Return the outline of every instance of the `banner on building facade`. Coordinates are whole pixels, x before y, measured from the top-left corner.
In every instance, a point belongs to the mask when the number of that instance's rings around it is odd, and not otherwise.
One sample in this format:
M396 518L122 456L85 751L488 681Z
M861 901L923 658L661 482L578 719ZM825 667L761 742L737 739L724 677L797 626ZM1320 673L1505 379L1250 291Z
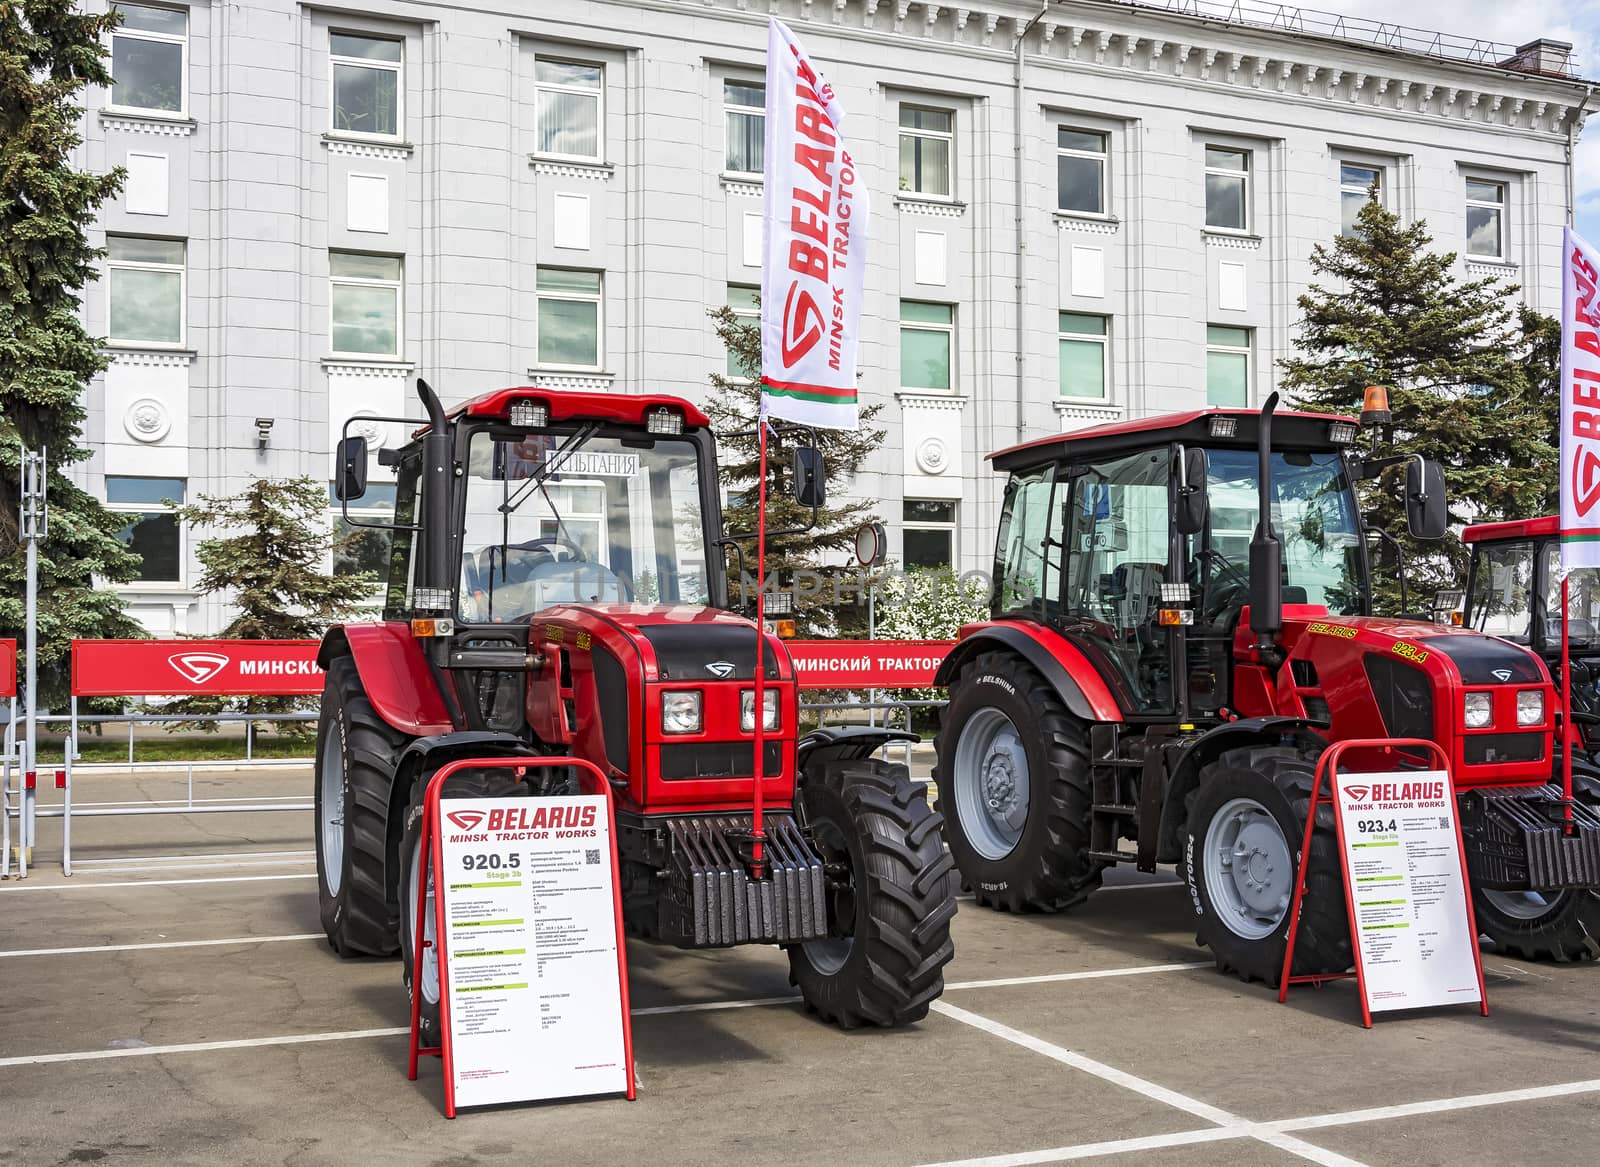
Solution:
M319 694L323 687L323 671L315 664L320 642L312 640L73 640L71 654L72 693L76 696L171 696L204 695L251 696Z
M773 18L769 24L766 89L761 329L762 415L825 428L857 428L857 355L862 306L869 198L841 133L843 109L787 26Z
M1600 567L1600 292L1600 254L1568 227L1564 232L1561 388L1561 431L1560 440L1562 561L1564 568Z

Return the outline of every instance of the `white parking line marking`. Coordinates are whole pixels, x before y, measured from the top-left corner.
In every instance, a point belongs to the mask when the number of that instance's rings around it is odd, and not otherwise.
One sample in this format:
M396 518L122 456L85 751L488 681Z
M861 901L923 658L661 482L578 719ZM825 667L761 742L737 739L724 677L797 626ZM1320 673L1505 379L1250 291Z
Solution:
M803 998L797 995L729 1001L696 1003L631 1009L631 1016L643 1016L715 1011L771 1006L799 1004Z
M1063 1064L1200 1118L1326 1167L1358 1167L1358 1161L1310 1144L1277 1130L1257 1127L1232 1113L990 1019L936 1000L931 1006L932 1010Z
M1386 1120L1519 1102L1539 1100L1600 1092L1600 1079L1589 1080L1380 1107L1269 1122L1262 1125L1281 1131L1305 1130Z
M189 1043L23 1056L0 1059L0 1068L123 1058L161 1056L173 1054L220 1051L249 1048L356 1040L409 1034L409 1026L388 1028L279 1036L228 1041Z
M920 1167L1024 1167L1118 1154L1132 1153L1237 1139L1248 1137L1244 1127L1212 1127L1159 1135L1130 1138L1026 1152L980 1157L924 1165Z
M1099 979L1210 968L1214 967L1214 961L1201 961L1075 972L947 983L945 991L1058 983L1080 980Z
M157 942L126 944L114 944L22 950L0 950L0 958L68 955L175 949L317 940L324 939L324 933L303 933L237 937L220 939Z
M0 895L50 891L95 889L112 890L124 890L130 888L158 887L303 879L316 879L316 872L262 875L158 880L140 880L72 882L43 884L27 883L0 887Z

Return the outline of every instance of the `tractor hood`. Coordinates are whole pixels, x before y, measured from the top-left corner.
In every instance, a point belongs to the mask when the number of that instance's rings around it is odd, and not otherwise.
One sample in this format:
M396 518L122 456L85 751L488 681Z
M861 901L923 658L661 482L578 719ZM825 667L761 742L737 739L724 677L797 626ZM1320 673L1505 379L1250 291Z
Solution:
M1302 636L1329 636L1357 642L1365 647L1382 649L1422 667L1435 652L1450 660L1463 685L1526 684L1548 684L1548 674L1540 658L1529 649L1467 629L1419 621L1379 617L1313 615L1297 605L1285 605L1285 639L1296 642Z
M692 605L607 604L562 605L543 610L533 621L533 637L559 641L565 636L587 635L620 651L625 645L639 657L647 681L686 681L753 680L756 654L756 629L753 621L722 610ZM780 640L768 634L765 651L766 677L772 681L793 677L793 665Z

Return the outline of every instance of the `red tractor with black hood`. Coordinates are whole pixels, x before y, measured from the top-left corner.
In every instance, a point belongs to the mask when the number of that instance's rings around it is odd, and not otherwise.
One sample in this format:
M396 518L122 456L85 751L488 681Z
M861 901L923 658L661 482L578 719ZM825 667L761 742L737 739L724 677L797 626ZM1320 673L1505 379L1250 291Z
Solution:
M378 451L396 477L394 522L374 525L345 511L347 522L391 532L390 568L382 621L330 629L318 655L327 675L318 730L315 794L322 925L341 955L385 955L412 950L418 863L423 789L442 764L465 758L564 756L590 760L609 778L615 800L624 918L629 934L689 949L776 943L789 952L791 976L809 1007L842 1026L895 1026L920 1019L942 990L954 906L937 817L905 769L874 758L885 743L908 735L875 729L799 732L797 674L783 641L730 610L724 552L743 536L722 534L715 443L705 414L678 397L504 389L447 411L419 379L424 418L414 437L403 449ZM446 798L575 793L565 768L467 768L446 781ZM363 437L345 435L336 454L336 495L347 504L365 494L369 455ZM795 451L795 492L803 505L819 506L826 475L814 448ZM756 779L754 673L761 643L765 753ZM437 1024L437 967L424 960L424 1022ZM752 805L758 779L766 812L757 836Z
M1297 866L1307 864L1308 889L1296 946L1294 973L1344 972L1353 959L1331 808L1319 809L1310 854L1299 854L1317 759L1332 741L1388 737L1433 739L1451 759L1474 894L1582 892L1600 885L1600 818L1580 803L1567 835L1560 789L1549 785L1556 704L1546 663L1526 648L1456 627L1371 615L1371 575L1355 482L1402 469L1411 534L1438 539L1447 525L1442 472L1416 454L1360 455L1354 446L1363 428L1387 424L1386 403L1374 397L1360 427L1349 417L1275 412L1276 393L1260 412L1211 409L1094 427L1018 446L992 456L1008 475L997 542L992 620L965 628L936 680L951 687L934 769L950 850L979 904L1010 911L1065 909L1089 896L1110 864L1177 864L1195 914L1198 937L1225 970L1276 984L1281 972ZM1497 941L1515 941L1519 922L1479 911L1478 921ZM1351 762L1385 770L1427 765L1403 753Z

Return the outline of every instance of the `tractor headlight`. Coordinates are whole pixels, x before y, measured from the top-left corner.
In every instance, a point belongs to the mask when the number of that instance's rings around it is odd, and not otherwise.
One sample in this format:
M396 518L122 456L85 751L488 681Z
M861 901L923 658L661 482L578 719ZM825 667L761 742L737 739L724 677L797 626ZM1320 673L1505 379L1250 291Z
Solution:
M1493 694L1486 692L1470 692L1465 695L1464 723L1467 728L1478 729L1489 727L1492 721L1492 708Z
M763 689L763 730L774 731L778 729L778 693L776 689ZM741 729L746 732L754 732L754 690L743 690L741 694Z
M1545 706L1544 693L1539 690L1524 690L1517 693L1517 722L1519 726L1531 726L1544 724L1545 716Z
M665 691L662 695L662 731L668 734L686 734L701 732L703 724L703 694L696 690Z

